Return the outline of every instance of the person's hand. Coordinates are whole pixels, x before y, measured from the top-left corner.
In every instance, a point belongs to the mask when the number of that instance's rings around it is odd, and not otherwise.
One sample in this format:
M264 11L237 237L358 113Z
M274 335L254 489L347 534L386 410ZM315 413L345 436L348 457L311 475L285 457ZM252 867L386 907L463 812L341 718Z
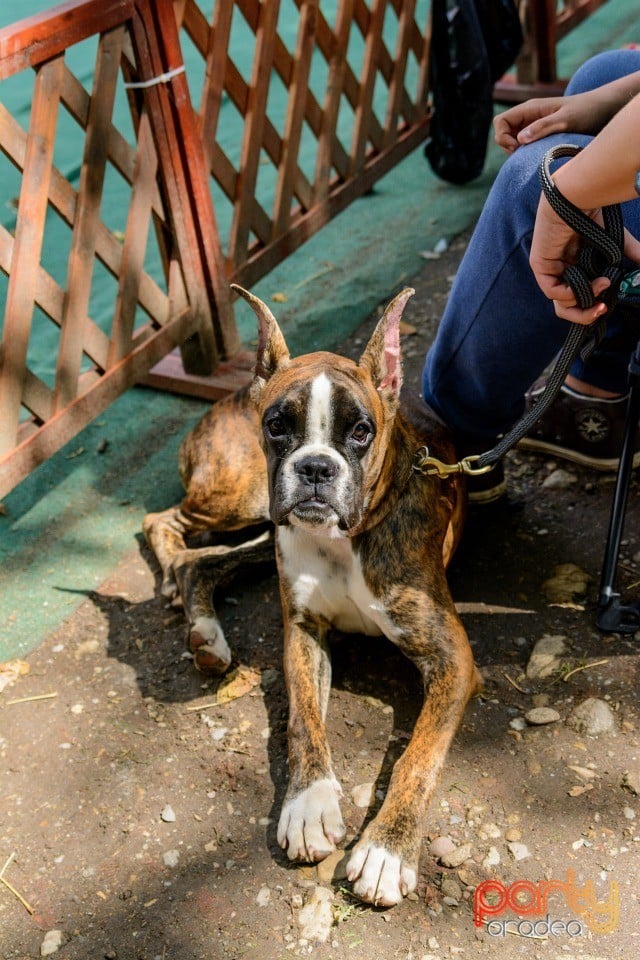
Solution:
M513 153L519 146L533 142L554 133L565 132L592 134L598 133L610 118L613 107L611 98L603 93L604 87L593 91L564 97L537 98L516 105L494 118L494 137L497 144L508 153Z
M540 200L535 223L529 262L539 287L548 299L552 300L556 314L561 318L574 323L589 325L607 312L607 305L599 301L584 310L578 306L574 292L564 279L564 272L568 266L576 264L584 240L555 213L543 195ZM640 263L640 242L625 230L625 255L636 263ZM611 284L606 277L599 277L590 282L595 301ZM583 211L588 216L601 224L602 220L600 209Z

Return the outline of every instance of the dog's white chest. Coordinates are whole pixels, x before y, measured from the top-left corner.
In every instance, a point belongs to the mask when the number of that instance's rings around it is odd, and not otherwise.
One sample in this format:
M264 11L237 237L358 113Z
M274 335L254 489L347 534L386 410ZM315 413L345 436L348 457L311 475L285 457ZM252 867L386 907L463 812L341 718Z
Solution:
M359 558L354 554L350 539L337 537L331 538L315 536L294 526L278 529L278 534L284 575L291 586L297 607L324 617L337 629L346 632L393 637L395 630L380 600L376 599L365 582Z

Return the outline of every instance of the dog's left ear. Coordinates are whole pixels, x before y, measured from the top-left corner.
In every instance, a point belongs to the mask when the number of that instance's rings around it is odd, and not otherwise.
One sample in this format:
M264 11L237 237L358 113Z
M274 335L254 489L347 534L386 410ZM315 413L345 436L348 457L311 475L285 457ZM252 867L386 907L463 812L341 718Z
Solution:
M376 386L383 398L398 399L402 384L402 368L400 352L400 320L407 301L415 292L413 288L404 288L387 306L358 364L369 371Z
M275 318L267 305L257 297L238 285L232 283L231 288L248 302L258 319L258 346L256 359L254 384L258 392L279 366L288 363L290 356L285 340Z

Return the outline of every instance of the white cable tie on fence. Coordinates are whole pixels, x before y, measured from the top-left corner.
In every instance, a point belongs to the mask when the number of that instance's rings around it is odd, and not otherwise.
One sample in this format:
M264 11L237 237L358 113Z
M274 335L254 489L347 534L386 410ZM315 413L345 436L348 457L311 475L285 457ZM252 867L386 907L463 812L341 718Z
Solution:
M145 89L163 83L167 83L175 77L185 72L184 64L173 69L145 81L131 82L125 82L124 89Z

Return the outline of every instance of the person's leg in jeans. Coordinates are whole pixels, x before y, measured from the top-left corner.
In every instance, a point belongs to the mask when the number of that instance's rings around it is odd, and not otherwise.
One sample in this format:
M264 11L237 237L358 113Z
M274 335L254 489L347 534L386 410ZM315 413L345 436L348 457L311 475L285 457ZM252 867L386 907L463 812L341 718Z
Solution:
M568 331L567 322L556 317L552 306L539 289L528 264L533 227L540 193L538 168L543 155L553 145L569 142L582 147L591 138L567 133L550 137L519 148L506 161L495 180L456 277L434 344L428 353L423 374L423 398L455 432L462 454L486 449L521 416L524 406L524 393L560 349ZM613 317L606 343L586 369L578 362L571 371L575 378L615 395L626 392L626 370L631 350L637 339L627 326L622 340ZM566 92L575 93L593 88L640 69L640 51L622 50L596 56L577 71ZM636 236L640 236L640 199L622 206L626 227Z

